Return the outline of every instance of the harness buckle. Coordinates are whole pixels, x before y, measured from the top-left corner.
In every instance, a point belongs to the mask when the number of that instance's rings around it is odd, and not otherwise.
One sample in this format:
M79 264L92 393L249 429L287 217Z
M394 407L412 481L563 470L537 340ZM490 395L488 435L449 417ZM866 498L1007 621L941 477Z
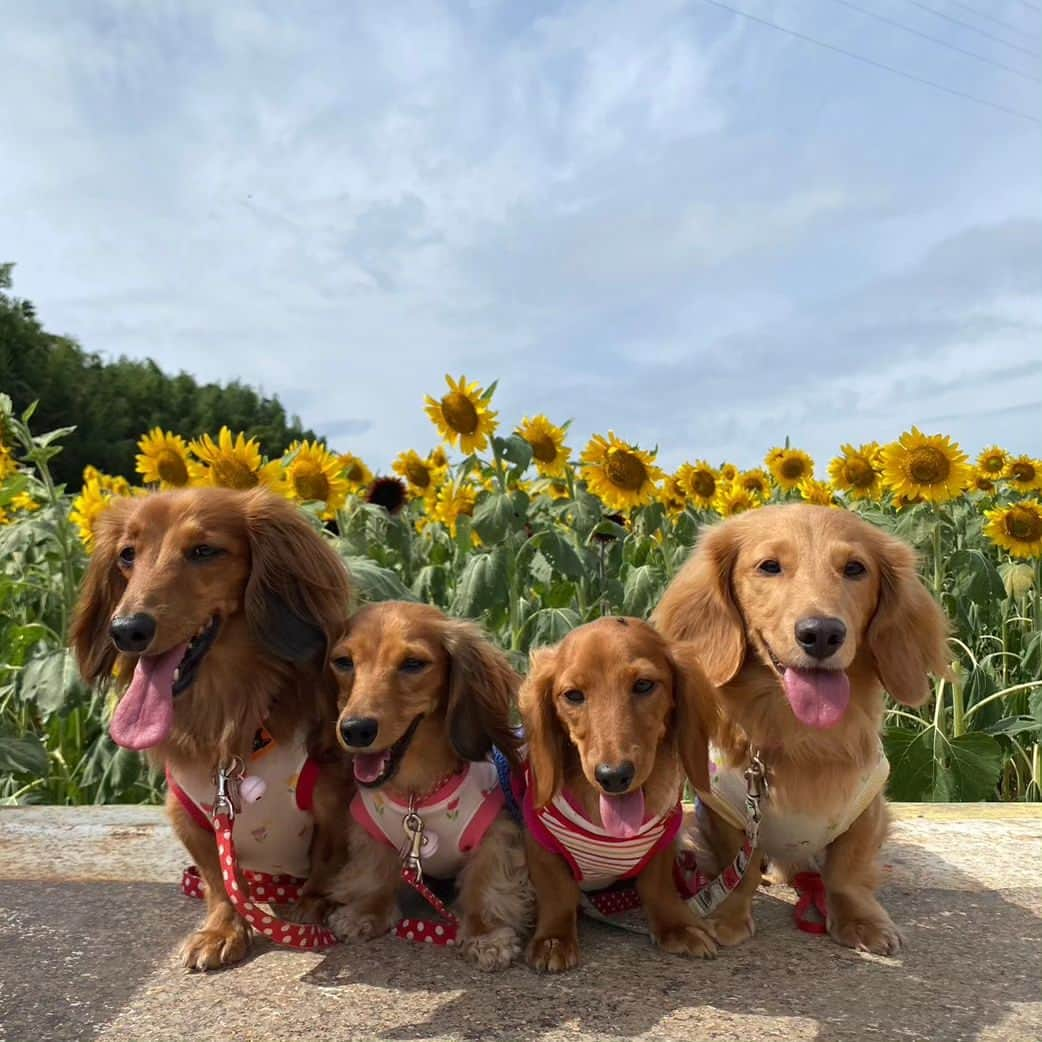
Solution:
M410 798L409 809L402 821L402 826L406 836L406 841L400 853L404 869L412 871L415 875L417 883L422 881L422 850L424 843L424 822L416 810L416 797L414 793Z
M233 822L237 811L234 796L237 792L238 783L245 776L245 765L241 757L235 756L228 766L218 767L213 779L216 789L211 813L214 819L223 814L227 815L230 822Z

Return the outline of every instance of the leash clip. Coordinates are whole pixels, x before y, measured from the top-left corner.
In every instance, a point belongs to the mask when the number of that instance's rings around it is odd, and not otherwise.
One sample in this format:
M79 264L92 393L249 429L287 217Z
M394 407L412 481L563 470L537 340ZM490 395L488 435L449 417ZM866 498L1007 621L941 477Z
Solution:
M416 797L413 793L410 798L409 809L402 822L402 826L406 836L406 842L400 853L404 868L413 872L417 882L422 882L422 850L424 843L424 822L416 810Z
M761 758L758 750L752 750L749 766L744 770L744 776L746 783L746 808L748 817L747 834L752 844L755 844L762 818L761 801L767 798L769 794L769 787L767 781L766 768Z
M213 779L216 789L215 796L212 807L212 815L215 819L222 814L227 815L230 822L234 821L237 810L233 796L233 790L237 790L238 782L245 776L245 765L240 757L234 756L229 766L218 767Z

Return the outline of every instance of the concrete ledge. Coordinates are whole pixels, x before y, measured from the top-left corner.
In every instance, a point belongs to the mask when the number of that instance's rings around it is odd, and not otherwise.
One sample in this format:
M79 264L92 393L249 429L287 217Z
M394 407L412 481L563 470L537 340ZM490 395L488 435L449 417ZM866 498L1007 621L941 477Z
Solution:
M758 937L708 963L692 963L657 953L643 938L587 922L583 927L583 966L558 978L540 978L521 965L494 977L473 970L448 951L419 948L389 938L324 954L289 952L258 942L246 964L213 975L187 975L173 958L179 940L199 920L199 905L179 894L176 884L184 858L158 807L0 808L0 1039L7 1042L78 1040L253 1039L535 1040L581 1042L619 1038L704 1040L855 1040L892 1038L1037 1042L1042 1032L1042 806L974 805L898 805L892 840L884 852L886 880L882 898L907 939L907 948L896 960L861 955L792 928L790 890L772 886L757 898Z

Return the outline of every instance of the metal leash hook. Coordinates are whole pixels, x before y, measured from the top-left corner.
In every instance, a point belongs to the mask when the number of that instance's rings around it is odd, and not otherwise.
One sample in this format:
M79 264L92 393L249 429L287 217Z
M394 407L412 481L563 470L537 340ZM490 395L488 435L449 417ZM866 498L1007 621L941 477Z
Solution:
M762 817L761 800L768 797L768 787L765 767L758 750L752 750L749 766L744 770L744 776L746 783L746 801L747 821L746 832L752 846L755 846Z
M413 872L417 882L422 882L422 850L424 843L424 824L422 819L416 811L416 797L414 793L410 798L409 810L402 820L402 826L406 836L406 843L400 852L404 868Z
M221 814L226 814L230 821L234 821L237 810L233 796L238 784L245 775L245 764L240 757L234 756L229 766L218 767L213 779L216 789L215 796L212 807L212 814L215 818Z

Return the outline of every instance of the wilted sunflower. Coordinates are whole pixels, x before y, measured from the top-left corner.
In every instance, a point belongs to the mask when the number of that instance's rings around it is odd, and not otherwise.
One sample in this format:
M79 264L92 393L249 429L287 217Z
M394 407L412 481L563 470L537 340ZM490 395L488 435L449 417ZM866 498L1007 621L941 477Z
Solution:
M807 453L799 449L783 448L775 448L770 450L765 458L765 463L780 488L789 491L796 488L802 481L813 478L814 461Z
M732 463L724 462L719 469L719 478L724 481L729 482L733 482L738 472L738 468Z
M444 479L448 461L437 463L432 452L425 460L414 449L398 454L392 465L393 471L405 479L411 495L425 497L434 495L438 486ZM443 452L441 456L444 461Z
M210 485L242 490L253 488L259 483L262 458L256 438L247 439L241 431L234 438L228 427L222 425L216 443L208 433L190 443L191 452L207 467L201 476L203 482Z
M1036 500L1025 500L985 512L986 521L984 532L991 541L1018 557L1029 558L1042 556L1042 503Z
M283 461L290 497L301 502L321 502L325 504L324 516L330 516L344 504L349 490L349 483L344 475L339 457L331 452L322 442L293 441L286 452Z
M834 458L829 465L829 475L834 486L844 492L853 500L877 499L881 489L881 475L874 462L878 447L875 443L866 443L855 449L853 445L845 444L841 446L841 455Z
M407 492L405 483L398 477L376 477L371 484L366 495L366 502L383 507L390 515L395 516L401 511L407 500Z
M137 443L141 453L136 456L136 469L146 484L158 485L165 490L188 487L198 475L200 468L190 460L188 446L182 437L171 432L165 432L157 426L144 435Z
M437 428L443 439L451 445L458 445L461 451L467 454L483 450L488 446L488 440L496 428L496 413L489 408L492 392L484 391L476 381L468 383L464 375L456 382L447 373L445 379L450 391L438 400L430 396L426 397L426 412Z
M1012 487L1023 492L1042 488L1042 462L1027 455L1021 455L1009 458L1003 476Z
M801 498L806 503L823 506L836 507L840 506L834 495L831 487L824 482L808 478L801 482L798 487Z
M565 429L554 424L544 415L540 414L530 418L524 418L517 429L517 433L528 443L532 451L533 459L540 474L545 477L558 477L564 474L570 452L564 443Z
M705 460L699 460L693 463L684 463L677 471L676 478L687 495L699 508L706 509L711 508L717 492L718 482L717 472Z
M734 483L763 500L769 498L771 491L771 476L764 470L760 468L739 472L734 479Z
M431 512L432 518L447 527L452 535L456 534L458 518L462 515L471 515L476 504L477 492L474 486L459 479L445 482L438 490Z
M925 435L914 426L909 431L903 433L897 441L883 448L883 481L894 495L909 499L917 496L928 502L941 503L955 498L969 485L972 475L965 453L946 435Z
M348 492L353 494L368 489L374 479L371 471L357 454L345 453L338 456L338 464L344 478L348 484Z
M655 453L624 442L616 437L613 431L609 431L608 436L594 435L582 453L582 473L590 491L599 497L608 509L621 511L642 506L652 501L656 495L656 484L664 474L654 463Z
M718 486L718 490L712 508L723 517L730 517L740 513L760 507L762 503L759 497L736 484L726 483Z
M1006 468L1009 456L1005 450L997 446L991 446L983 450L977 458L976 465L980 472L994 480L1002 476Z

